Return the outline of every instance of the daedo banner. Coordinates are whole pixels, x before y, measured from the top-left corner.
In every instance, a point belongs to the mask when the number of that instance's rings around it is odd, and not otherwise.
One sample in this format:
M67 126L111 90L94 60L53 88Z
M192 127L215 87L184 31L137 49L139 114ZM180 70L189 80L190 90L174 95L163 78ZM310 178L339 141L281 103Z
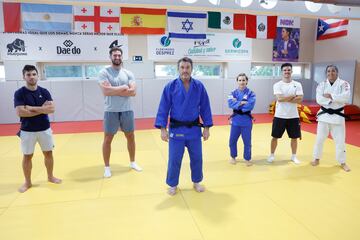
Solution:
M123 35L115 34L70 33L35 33L31 34L27 33L0 33L0 52L3 60L27 60L50 61L70 61L74 60L93 61L109 61L109 49L114 46L120 46L123 51L123 59L128 60L128 37Z
M187 39L179 39L169 38L168 35L148 35L148 60L176 60L186 56L191 58L194 60L219 60L223 61L240 60L251 60L252 56L252 40L245 37L245 33L206 33L206 39L197 39L193 40Z

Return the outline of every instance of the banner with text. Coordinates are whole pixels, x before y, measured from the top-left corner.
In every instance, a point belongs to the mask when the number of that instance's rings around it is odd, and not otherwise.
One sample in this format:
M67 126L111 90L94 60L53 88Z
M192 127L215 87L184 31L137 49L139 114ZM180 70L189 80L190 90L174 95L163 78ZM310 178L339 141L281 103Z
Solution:
M128 60L128 37L123 35L115 34L103 34L81 33L31 33L0 33L0 51L2 60L28 60L51 61L109 61L109 49L114 46L118 46L122 48L123 52L123 60Z
M251 60L252 56L252 40L245 37L244 33L206 33L206 39L192 40L182 40L169 38L168 35L148 35L148 60L176 60L185 57L189 57L195 60L216 60L220 61L237 60Z

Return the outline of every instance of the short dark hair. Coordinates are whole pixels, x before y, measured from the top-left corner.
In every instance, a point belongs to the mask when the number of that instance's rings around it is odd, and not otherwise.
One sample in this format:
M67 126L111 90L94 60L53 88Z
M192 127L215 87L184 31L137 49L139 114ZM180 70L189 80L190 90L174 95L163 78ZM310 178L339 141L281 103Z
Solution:
M337 74L338 74L339 71L338 70L337 66L336 66L332 64L331 64L327 66L325 72L326 74L329 67L330 68L334 68Z
M245 77L246 81L248 81L248 77L245 73L241 73L236 77L236 81L237 81L239 77Z
M289 36L291 34L292 30L292 28L288 28L284 27L282 28L286 30L285 31L289 33Z
M293 66L291 63L285 63L281 65L281 69L282 71L284 67L291 67L292 70Z
M37 75L38 73L38 72L37 68L33 65L25 65L23 69L22 68L22 73L24 76L26 72L35 71L36 71Z
M123 54L123 52L121 48L116 46L115 46L111 48L110 47L109 54L111 56L113 52L118 51L122 52L121 53L122 56Z
M190 63L192 70L193 68L193 63L192 59L187 57L182 57L184 58L179 59L177 63L177 65L178 69L181 62L186 62Z

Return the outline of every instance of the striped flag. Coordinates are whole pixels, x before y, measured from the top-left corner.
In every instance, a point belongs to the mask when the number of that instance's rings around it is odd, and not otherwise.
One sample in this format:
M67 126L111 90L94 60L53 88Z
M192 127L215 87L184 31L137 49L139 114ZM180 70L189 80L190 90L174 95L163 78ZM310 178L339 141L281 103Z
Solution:
M172 38L197 39L206 39L206 22L207 14L205 13L178 12L169 11L167 12L168 20L168 25L169 37Z
M3 9L3 2L0 2L0 33L4 32L4 24L5 24L4 22L5 18L4 20Z
M237 14L221 12L208 12L208 28L220 29L241 30L245 30L245 14Z
M247 15L246 16L246 37L248 38L269 39L274 39L276 38L277 16Z
M120 11L119 7L95 6L74 6L74 27L76 32L93 32L98 33L102 32L103 33L120 33Z
M27 31L40 31L57 32L68 32L72 31L72 5L61 5L43 4L39 4L21 3L21 10L23 26L23 29Z
M335 38L345 36L347 35L347 28L349 21L348 19L318 19L317 30L317 40L321 40Z
M124 34L164 34L166 25L166 9L161 9L139 8L121 8L121 32Z
M21 18L21 12L20 3L8 3L2 2L4 3L0 3L0 18L1 16L0 25L0 32L20 32Z

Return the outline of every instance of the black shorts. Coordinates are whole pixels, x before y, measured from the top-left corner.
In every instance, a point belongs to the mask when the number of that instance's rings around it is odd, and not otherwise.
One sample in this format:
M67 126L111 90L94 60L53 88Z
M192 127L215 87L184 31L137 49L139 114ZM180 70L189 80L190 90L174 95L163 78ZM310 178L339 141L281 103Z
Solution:
M271 136L275 138L281 138L286 128L286 130L289 138L295 139L296 138L301 138L301 127L299 118L286 119L274 117L272 127L272 132Z

